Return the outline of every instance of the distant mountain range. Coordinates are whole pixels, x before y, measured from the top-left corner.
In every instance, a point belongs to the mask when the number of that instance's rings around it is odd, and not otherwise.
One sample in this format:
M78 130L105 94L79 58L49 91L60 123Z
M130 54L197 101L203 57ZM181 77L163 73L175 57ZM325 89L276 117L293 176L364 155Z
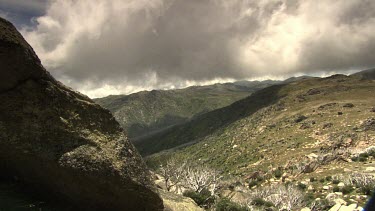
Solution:
M268 81L242 81L231 83L217 84L206 86L194 86L182 89L174 90L162 90L144 91L128 95L113 95L102 98L94 99L94 101L111 111L116 119L127 132L130 138L136 139L142 136L153 134L171 127L175 125L181 124L191 120L202 114L206 113L213 110L227 106L236 101L246 97L256 91L269 86L280 83L280 81L266 80Z
M183 148L194 144L204 140L208 136L245 117L250 116L261 109L275 104L292 93L284 92L284 95L280 95L280 91L285 89L294 90L296 83L306 84L306 88L312 86L312 82L318 82L325 79L307 76L293 77L283 81L275 81L271 80L261 81L239 81L231 83L208 85L210 86L196 86L175 90L161 90L145 91L129 95L118 95L95 99L95 101L112 112L116 118L129 134L134 144L143 155L148 155L165 150ZM369 69L353 74L349 78L352 80L373 80L375 69ZM342 84L332 84L332 91L334 91L336 85Z

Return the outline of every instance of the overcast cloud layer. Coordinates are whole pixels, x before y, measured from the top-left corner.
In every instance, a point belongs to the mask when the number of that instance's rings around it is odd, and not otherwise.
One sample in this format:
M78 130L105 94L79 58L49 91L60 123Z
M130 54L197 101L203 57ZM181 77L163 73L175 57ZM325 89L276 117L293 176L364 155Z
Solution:
M177 87L236 79L264 77L277 77L302 73L310 74L316 72L342 71L375 67L375 0L347 0L343 1L331 0L320 1L312 0L128 0L57 0L50 3L44 16L35 19L38 25L32 28L23 28L22 33L35 49L47 69L61 81L93 97L111 94L128 93L144 89Z

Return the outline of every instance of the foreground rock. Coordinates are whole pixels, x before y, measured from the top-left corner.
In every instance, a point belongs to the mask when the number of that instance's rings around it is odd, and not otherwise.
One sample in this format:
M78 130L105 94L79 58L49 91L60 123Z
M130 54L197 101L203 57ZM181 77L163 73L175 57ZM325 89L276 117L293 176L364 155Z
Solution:
M166 191L160 190L160 193L164 203L165 207L165 211L203 211L203 209L201 208L190 198L168 192Z
M103 109L85 96L71 90L55 80L46 72L32 49L12 25L7 21L0 18L0 121L0 168L1 176L16 177L44 192L52 193L86 209L95 210L99 209L108 210L163 210L163 203L151 182L144 163L132 144L130 144L119 125L108 111Z

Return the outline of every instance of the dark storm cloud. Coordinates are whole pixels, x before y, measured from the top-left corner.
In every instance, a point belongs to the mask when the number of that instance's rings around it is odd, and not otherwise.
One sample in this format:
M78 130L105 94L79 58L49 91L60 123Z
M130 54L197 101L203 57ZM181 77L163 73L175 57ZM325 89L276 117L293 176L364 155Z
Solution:
M120 0L107 1L97 0L57 0L50 5L45 15L37 19L38 25L36 29L22 32L32 44L47 68L57 77L64 82L92 96L114 93L129 92L141 89L177 87L214 80L219 81L225 79L240 79L254 77L291 75L297 73L307 73L364 68L375 66L375 60L370 56L374 54L375 2L370 0L359 1L351 0L346 1L280 0L163 0L130 0L126 1Z
M41 16L45 14L45 11L48 5L48 0L0 0L0 13L5 17L11 21L19 28L24 25L29 25L34 23L31 22L32 18Z

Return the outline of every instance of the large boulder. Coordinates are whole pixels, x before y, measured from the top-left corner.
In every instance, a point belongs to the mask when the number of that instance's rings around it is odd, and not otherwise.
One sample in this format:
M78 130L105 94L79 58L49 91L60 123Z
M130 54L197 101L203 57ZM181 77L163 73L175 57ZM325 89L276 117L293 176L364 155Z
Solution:
M84 209L95 210L163 210L163 203L150 179L149 173L142 159L134 147L129 141L119 125L108 111L102 108L87 97L68 88L57 81L43 68L39 59L32 49L10 22L0 18L0 156L0 176L15 177L43 192L52 193Z

